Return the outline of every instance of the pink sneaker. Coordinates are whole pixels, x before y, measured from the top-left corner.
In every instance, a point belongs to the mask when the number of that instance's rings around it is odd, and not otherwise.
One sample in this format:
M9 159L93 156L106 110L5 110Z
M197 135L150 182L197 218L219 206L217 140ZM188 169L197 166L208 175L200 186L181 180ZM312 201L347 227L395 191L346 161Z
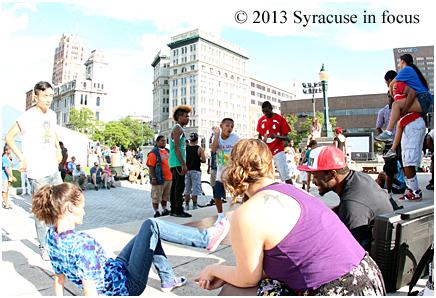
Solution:
M228 233L230 228L230 222L228 218L224 217L222 221L216 226L209 228L210 242L208 248L207 246L207 250L211 251L215 251L216 250L218 246Z

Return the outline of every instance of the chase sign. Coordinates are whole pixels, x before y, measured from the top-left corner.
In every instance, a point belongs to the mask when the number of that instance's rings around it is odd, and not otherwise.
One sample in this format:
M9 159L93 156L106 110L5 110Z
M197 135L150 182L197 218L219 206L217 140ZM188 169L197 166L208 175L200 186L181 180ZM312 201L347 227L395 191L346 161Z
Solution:
M411 53L415 52L415 53L419 50L416 48L406 48L402 49L398 49L398 53Z

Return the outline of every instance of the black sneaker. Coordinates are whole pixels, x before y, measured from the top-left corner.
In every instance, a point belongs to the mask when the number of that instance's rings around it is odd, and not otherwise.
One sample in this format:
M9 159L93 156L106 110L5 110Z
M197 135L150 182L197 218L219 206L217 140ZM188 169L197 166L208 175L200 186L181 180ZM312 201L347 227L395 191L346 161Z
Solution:
M95 190L98 191L98 187L96 186L95 185Z
M155 215L154 213L154 218L160 217L162 215L158 212L160 211L156 211Z
M174 215L177 217L192 217L192 215L186 212L183 212L179 214Z
M162 212L162 216L165 216L170 215L170 211L166 209L164 209L166 210Z
M215 203L214 199L209 200L211 201L205 206L211 206L215 205Z
M110 186L105 187L109 190L111 189Z
M434 190L434 184L433 183L429 183L426 187L427 190Z

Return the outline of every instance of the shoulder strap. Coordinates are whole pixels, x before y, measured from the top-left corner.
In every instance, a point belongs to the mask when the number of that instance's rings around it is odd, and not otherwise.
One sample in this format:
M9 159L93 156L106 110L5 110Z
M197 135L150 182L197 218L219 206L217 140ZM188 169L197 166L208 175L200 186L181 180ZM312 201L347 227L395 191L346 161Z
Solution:
M414 287L424 271L426 266L427 266L433 257L434 250L431 244L430 246L424 254L418 264L410 282L408 296L416 296L418 292L419 291L412 292L413 287Z

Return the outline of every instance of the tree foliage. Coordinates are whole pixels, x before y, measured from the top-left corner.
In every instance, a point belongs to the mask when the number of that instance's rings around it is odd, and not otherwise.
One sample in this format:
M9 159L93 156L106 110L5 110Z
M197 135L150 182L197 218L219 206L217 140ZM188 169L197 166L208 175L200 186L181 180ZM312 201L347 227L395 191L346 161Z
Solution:
M102 133L106 124L96 119L94 112L87 108L82 108L80 109L72 109L69 114L70 124L71 129L85 134L91 139L95 141L100 141Z
M129 148L131 149L135 149L143 145L154 138L154 129L149 128L147 124L143 124L135 120L130 117L126 117L116 121L110 121L106 126L103 136L105 144L118 146L125 150Z

